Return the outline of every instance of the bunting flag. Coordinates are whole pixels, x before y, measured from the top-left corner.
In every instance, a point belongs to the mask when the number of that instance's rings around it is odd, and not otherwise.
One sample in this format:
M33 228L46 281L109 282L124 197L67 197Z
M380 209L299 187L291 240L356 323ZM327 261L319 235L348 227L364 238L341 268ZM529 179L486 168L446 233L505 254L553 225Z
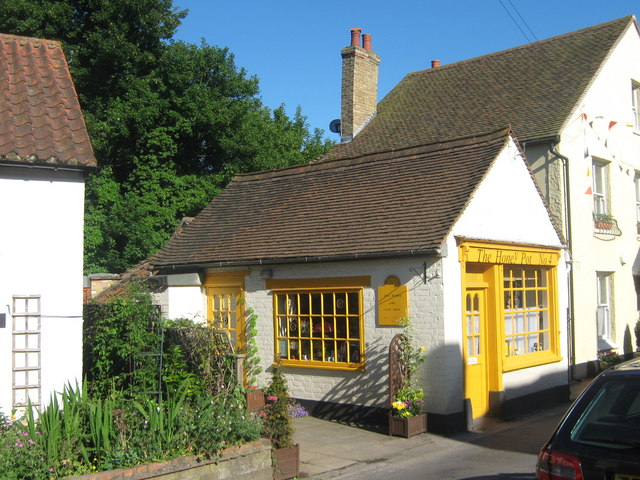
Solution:
M585 194L590 195L592 195L593 191L592 193L592 187L588 187L588 188L585 193Z

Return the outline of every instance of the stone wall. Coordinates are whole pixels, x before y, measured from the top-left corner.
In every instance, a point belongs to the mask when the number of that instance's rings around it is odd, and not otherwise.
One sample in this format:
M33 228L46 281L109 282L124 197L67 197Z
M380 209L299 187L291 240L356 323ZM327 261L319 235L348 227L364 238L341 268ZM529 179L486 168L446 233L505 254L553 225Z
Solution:
M272 480L273 476L272 469L271 444L268 440L263 439L243 445L228 448L222 452L217 459L204 460L194 456L181 457L163 462L152 463L124 469L120 469L73 477L73 480L117 480L121 479L134 480L158 479L165 480L223 480L228 479L251 480Z

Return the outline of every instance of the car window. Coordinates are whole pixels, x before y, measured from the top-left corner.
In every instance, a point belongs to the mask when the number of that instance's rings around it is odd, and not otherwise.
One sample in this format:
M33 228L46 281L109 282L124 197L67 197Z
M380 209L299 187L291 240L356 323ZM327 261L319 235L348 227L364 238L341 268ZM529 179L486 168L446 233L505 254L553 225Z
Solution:
M586 407L571 431L571 439L576 442L613 448L625 448L640 447L640 383L634 378L619 377L605 382Z

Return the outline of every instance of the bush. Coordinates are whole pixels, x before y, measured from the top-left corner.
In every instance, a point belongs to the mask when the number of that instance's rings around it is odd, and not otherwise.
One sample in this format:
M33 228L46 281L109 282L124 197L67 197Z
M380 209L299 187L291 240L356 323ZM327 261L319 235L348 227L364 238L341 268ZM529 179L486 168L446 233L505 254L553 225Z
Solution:
M275 448L284 448L292 446L292 437L293 433L292 420L292 412L291 408L292 404L285 378L282 373L279 361L273 367L270 385L268 387L265 392L265 401L264 422L262 430L262 435L270 440Z
M255 440L260 437L261 421L245 413L241 389L214 397L205 394L195 397L187 396L187 385L182 385L175 394L160 404L152 397L133 399L114 393L104 398L91 397L85 389L66 387L59 402L55 396L37 420L29 414L21 421L12 422L4 418L0 419L2 426L0 434L0 480L46 480L98 471L122 468L148 462L171 458L187 454L215 457L218 451L229 446Z
M640 321L639 319L636 323L634 331L635 335L636 345L636 351L640 351Z

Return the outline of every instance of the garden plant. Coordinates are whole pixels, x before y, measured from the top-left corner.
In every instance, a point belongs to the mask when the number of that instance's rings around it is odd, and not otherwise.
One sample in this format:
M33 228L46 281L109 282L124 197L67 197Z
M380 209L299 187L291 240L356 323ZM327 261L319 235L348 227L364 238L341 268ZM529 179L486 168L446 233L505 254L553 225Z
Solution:
M415 348L414 343L412 326L409 320L404 320L403 325L404 329L401 337L399 349L400 353L400 361L404 367L405 376L402 380L402 384L396 393L396 401L392 403L391 413L395 417L406 418L418 415L423 412L423 400L424 394L423 389L418 386L418 375L419 369L425 359L424 354L424 347Z
M236 361L209 330L187 321L162 324L146 290L135 288L124 297L88 316L85 349L86 380L81 385L68 385L39 409L30 406L8 417L0 415L0 480L49 480L168 459L187 454L210 458L226 447L259 439L262 427L262 418L246 413L243 385L238 383L233 373ZM165 341L168 348L162 355L163 368L158 370L158 352Z

